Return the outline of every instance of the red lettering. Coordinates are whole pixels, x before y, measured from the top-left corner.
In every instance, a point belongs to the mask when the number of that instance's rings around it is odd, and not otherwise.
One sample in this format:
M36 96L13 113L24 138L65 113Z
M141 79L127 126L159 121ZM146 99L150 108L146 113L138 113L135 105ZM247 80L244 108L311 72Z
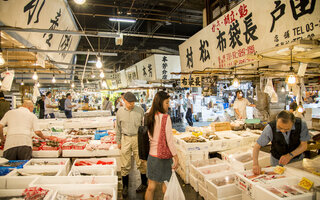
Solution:
M234 22L235 20L234 12L232 11L231 10L230 19L230 23Z
M238 11L239 11L240 17L240 18L244 17L248 14L247 5L243 4L244 5L241 5Z

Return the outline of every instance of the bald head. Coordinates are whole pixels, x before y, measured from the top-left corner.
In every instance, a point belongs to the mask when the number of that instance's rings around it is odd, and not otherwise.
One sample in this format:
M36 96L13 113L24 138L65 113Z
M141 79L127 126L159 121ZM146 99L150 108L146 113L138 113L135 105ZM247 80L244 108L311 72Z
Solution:
M30 110L30 112L33 112L34 106L31 100L25 100L22 106Z

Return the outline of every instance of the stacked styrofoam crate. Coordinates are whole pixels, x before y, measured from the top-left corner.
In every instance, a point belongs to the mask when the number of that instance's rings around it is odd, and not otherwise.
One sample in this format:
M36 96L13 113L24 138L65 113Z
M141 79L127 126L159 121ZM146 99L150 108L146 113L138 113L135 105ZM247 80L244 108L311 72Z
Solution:
M57 189L57 190L53 196L52 200L53 199L59 199L59 195L64 195L77 196L88 195L86 196L94 195L98 195L102 193L112 195L112 199L110 200L116 200L117 198L117 193L114 188L110 187L101 188L87 188L83 186L77 186L77 188L74 188L74 186L65 186L67 187Z
M221 151L230 149L234 148L239 147L241 143L242 137L239 136L233 133L233 131L219 131L214 133L220 138L221 142L221 148L218 150L216 151ZM213 142L220 141L218 140L214 141L211 142Z
M179 159L179 166L177 170L177 172L186 184L189 184L190 182L189 177L190 173L189 169L191 161L204 160L208 159L208 151L195 150L193 151L186 151L186 149L177 148L177 155Z
M61 176L65 176L69 173L71 166L70 159L66 158L49 158L51 159L45 158L47 159L32 159L25 164L23 168L26 169L32 170L43 169L50 169L48 170L55 169L61 169ZM45 165L41 165L41 163L48 163ZM57 164L54 164L55 163Z
M222 159L227 161L232 165L235 170L240 171L247 170L251 170L253 165L252 150L253 152L252 147L239 147L241 148L237 148L221 152L220 153L222 157ZM258 159L260 167L265 167L270 166L270 155L271 154L260 151ZM243 158L248 158L244 160L243 162Z
M284 180L290 177L290 178L295 176L291 174L289 174L286 170L283 175L278 175L272 174L273 170L274 172L275 167L271 167L267 168L262 168L261 170L266 173L258 175L253 174L252 170L244 171L240 172L236 172L236 182L235 182L238 188L243 191L249 196L253 199L255 199L257 191L256 190L256 186L260 185L271 184ZM269 175L267 174L272 173Z
M3 199L21 199L16 197L22 196L23 193L26 188L21 188L19 189L0 189L0 198ZM55 193L53 190L49 190L45 197L44 196L43 200L50 200L55 198L53 198Z
M116 173L115 169L111 168L102 168L98 167L94 168L93 167L91 168L72 168L69 173L68 176L111 176L116 175Z
M73 164L72 169L72 170L74 169L78 170L83 169L97 169L95 168L107 169L111 168L115 170L117 170L117 162L115 158L93 158L89 159L76 159ZM111 163L109 164L104 164L106 165L101 164L97 164L87 165L77 166L77 162L78 163L82 161L86 161L96 163L99 161Z
M302 187L296 187L301 179L294 177L286 179L275 181L271 184L265 184L257 185L256 188L255 200L267 200L265 199L272 200L311 200L315 199L315 193L306 190L301 188ZM271 190L276 191L278 195L274 194L276 193L271 192ZM289 186L291 189L287 192ZM294 192L296 194L291 194Z

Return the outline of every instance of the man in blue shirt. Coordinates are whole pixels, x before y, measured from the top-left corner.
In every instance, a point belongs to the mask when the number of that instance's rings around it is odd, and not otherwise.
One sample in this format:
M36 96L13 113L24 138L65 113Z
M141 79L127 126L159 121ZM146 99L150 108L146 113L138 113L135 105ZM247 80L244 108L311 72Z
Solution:
M266 126L261 135L258 139L253 149L253 171L256 175L261 173L261 169L258 162L258 158L259 152L261 147L266 146L271 141L271 166L281 165L285 165L291 162L297 161L303 159L303 153L307 148L307 143L310 139L306 123L299 118L296 118L293 114L285 110L280 112L277 116L276 120L271 122Z
M71 97L72 98L70 93L69 92L66 96L65 105L65 114L67 118L72 118L72 108L76 106L77 105L72 105L71 101Z

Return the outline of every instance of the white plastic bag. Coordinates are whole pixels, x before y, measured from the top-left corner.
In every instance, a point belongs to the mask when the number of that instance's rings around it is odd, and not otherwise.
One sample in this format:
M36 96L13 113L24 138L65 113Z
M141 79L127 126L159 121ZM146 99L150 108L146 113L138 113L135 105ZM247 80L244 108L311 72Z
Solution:
M180 184L177 178L175 171L173 169L172 174L172 175L168 184L167 183L167 188L166 192L164 196L164 200L185 200L185 197L183 192L180 186Z

